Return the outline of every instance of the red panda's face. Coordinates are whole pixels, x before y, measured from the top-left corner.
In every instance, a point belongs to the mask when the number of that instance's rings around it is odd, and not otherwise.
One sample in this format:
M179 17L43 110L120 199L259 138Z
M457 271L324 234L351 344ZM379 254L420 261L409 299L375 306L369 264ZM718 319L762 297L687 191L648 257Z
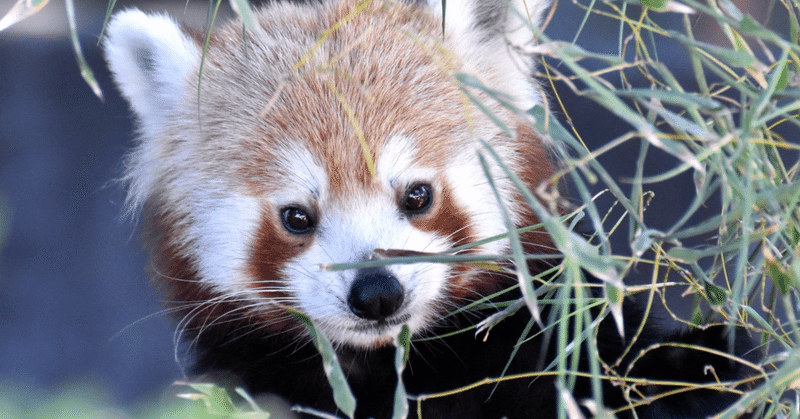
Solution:
M203 56L202 41L182 31L169 19L133 11L120 14L110 25L107 55L116 79L138 115L142 141L128 162L129 200L132 207L144 207L156 271L183 316L185 330L200 333L207 327L246 322L267 333L304 333L283 309L287 306L307 314L334 343L368 348L390 342L406 323L414 334L428 330L465 300L487 294L497 287L474 267L432 262L365 266L353 269L329 270L331 264L364 262L396 255L452 253L453 248L506 233L502 211L506 210L517 227L535 222L512 183L489 158L493 190L479 161L479 139L487 141L528 186L535 187L552 173L540 139L517 115L474 88L469 93L485 102L483 111L472 105L456 81L455 73L470 72L520 108L534 104L522 59L509 51L504 33L469 22L452 21L442 42L441 21L426 12L379 1L328 35L327 31L350 14L357 1L319 6L275 5L259 13L258 28L243 41L240 23L216 30ZM507 253L507 239L497 239L459 252L492 255ZM483 113L485 109L519 132L510 136ZM467 19L476 4L466 3L451 10L456 18Z
M261 203L261 215L255 235L249 237L246 288L267 305L272 301L279 301L309 315L333 341L358 346L368 346L390 341L406 323L415 333L429 328L474 286L474 271L441 263L396 264L335 271L326 270L326 266L335 263L355 263L382 258L389 254L446 253L457 246L503 233L502 223L486 222L500 216L495 198L482 173L474 170L477 163L474 150L452 153L452 162L446 167L432 167L420 163L419 148L411 134L397 134L388 136L376 156L374 179L366 175L359 181L355 175L362 167L341 167L344 161L332 162L320 160L318 152L301 141L287 146L282 155L291 156L292 164L284 168L285 176L279 189L270 192ZM346 180L347 185L334 185L337 178L331 176L332 165L354 175ZM505 241L499 240L479 248L484 253L497 254L504 252Z

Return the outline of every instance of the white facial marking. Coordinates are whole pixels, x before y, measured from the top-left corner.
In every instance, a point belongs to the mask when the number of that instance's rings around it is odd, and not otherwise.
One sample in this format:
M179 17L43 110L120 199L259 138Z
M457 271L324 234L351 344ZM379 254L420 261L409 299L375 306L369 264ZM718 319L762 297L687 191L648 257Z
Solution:
M255 198L242 195L234 195L229 192L205 191L195 196L197 205L192 211L193 219L189 227L189 236L194 238L193 245L201 280L212 285L224 294L245 297L257 298L256 294L247 285L250 279L246 271L246 264L250 256L253 232L258 230L263 205Z
M417 156L417 148L414 140L406 135L394 135L384 144L377 162L376 169L378 178L385 190L389 191L398 187L407 187L417 182L426 181L431 182L435 181L436 173L436 169L423 167L415 163Z
M470 148L466 148L456 155L452 157L446 171L446 176L452 187L451 192L452 198L469 213L470 225L479 240L507 232L499 204L495 195L479 162L477 150ZM497 165L489 163L490 170L495 186L498 190L505 206L514 221L516 212L512 206L513 186ZM483 253L490 254L503 254L508 247L508 240L504 239L491 242L482 246Z
M280 187L279 191L269 197L275 208L293 204L301 204L309 206L313 203L328 195L328 178L325 166L315 155L299 142L288 142L280 145L276 153L278 157L275 165L281 169L275 174L278 179L277 183Z

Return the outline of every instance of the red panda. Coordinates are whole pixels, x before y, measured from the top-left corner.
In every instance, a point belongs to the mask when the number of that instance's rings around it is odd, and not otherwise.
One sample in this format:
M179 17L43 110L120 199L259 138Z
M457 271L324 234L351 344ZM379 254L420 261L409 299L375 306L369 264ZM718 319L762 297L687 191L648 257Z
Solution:
M509 239L485 240L505 234L504 210L517 228L539 223L515 185L498 164L489 164L490 184L478 158L483 139L529 190L536 190L556 173L547 138L534 130L523 111L544 103L542 90L531 80L533 58L523 53L530 44L550 0L448 0L444 14L441 1L329 0L303 4L273 2L255 12L254 27L244 29L241 20L213 29L206 46L205 34L178 26L170 17L131 10L116 13L109 25L104 51L115 80L137 117L139 142L125 163L129 212L140 214L156 277L179 321L179 334L193 352L195 372L221 371L236 376L251 393L273 393L293 403L336 414L331 390L305 329L284 307L305 313L332 342L357 401L356 418L390 418L397 379L392 341L406 324L413 337L440 335L473 325L493 310L468 310L451 317L449 313L515 284L514 277L463 264L417 263L327 271L325 264L360 262L389 255L447 253L462 245L460 253L481 256L509 254ZM532 319L529 311L521 310L496 326L484 341L467 332L413 345L403 380L410 395L452 390L490 377L535 371L553 360L552 349L539 337L518 346L519 336ZM553 377L546 375L536 380L517 378L421 403L423 418L557 417L558 402ZM650 352L652 369L633 368L644 377L669 380L678 370L686 380L704 382L703 366L713 364L719 377L735 376L739 370L724 359L703 352L687 364L688 355L665 349ZM720 410L732 397L699 390L700 395L659 399L636 409L638 417L695 417ZM721 350L727 349L723 328L665 337L651 328L641 333L639 348L664 339L699 343ZM602 322L598 333L599 351L610 359L621 352L625 342L608 322ZM522 235L527 253L556 253L550 237L539 229ZM604 403L623 416L632 414L619 387L604 383ZM456 79L459 74L471 74L487 88L470 90L472 102ZM577 380L573 392L577 401L592 397L591 382Z

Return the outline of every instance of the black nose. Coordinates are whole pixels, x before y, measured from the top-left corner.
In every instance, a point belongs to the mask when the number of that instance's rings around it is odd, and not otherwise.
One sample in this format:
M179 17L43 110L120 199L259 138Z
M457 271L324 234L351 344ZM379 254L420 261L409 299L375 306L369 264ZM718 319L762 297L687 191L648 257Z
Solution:
M347 300L350 310L359 317L370 320L382 320L396 312L401 306L404 300L403 288L396 278L386 268L380 267L358 269Z

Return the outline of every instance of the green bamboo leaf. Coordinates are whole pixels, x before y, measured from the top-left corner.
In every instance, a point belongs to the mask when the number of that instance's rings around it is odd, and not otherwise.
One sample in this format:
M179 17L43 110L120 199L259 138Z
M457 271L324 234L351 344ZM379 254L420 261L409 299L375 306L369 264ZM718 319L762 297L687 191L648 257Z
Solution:
M441 25L442 35L444 35L445 31L445 24L446 18L445 20L446 14L446 0L441 0L442 14L442 21Z
M739 29L743 32L750 34L757 34L765 32L765 31L757 21L748 15L744 15L740 23Z
M622 289L610 282L606 282L604 285L604 292L606 301L609 303L609 309L617 327L619 335L624 338L624 323L622 309L622 305L625 293Z
M719 305L723 303L727 300L727 294L725 290L715 285L710 282L704 282L706 298L709 303L713 305Z
M0 31L1 31L31 16L41 10L50 0L18 0L0 21Z
M793 285L796 289L800 289L800 259L794 259L792 262L791 266L792 272L791 271L791 276L793 280Z
M523 298L536 323L543 327L540 315L537 296L533 284L527 261L525 257L520 238L519 236L513 233L516 229L511 219L495 184L486 158L481 154L479 154L479 160L482 167L488 183L493 190L497 203L501 210L504 223L509 233L508 236L516 268L517 278ZM491 147L485 141L481 140L482 145L491 153L493 158L507 174L512 172L501 160ZM518 178L512 177L516 187L525 194L526 193L531 194Z
M695 305L695 306L691 313L690 318L690 322L691 324L699 326L704 324L705 320L702 311L699 306L700 305Z
M775 89L777 91L782 91L788 86L789 82L789 73L788 66L784 64L774 70L779 72Z
M105 16L103 20L103 25L99 34L98 39L101 40L104 38L106 30L116 3L116 0L108 0Z
M249 30L254 30L255 25L254 20L252 9L248 0L230 0L230 4L232 9L242 20L245 28Z
M792 284L792 279L790 275L785 271L781 265L773 260L774 261L768 261L767 268L769 275L782 295L787 295L789 291Z
M773 98L775 92L783 89L788 83L788 74L789 50L784 50L776 63L771 75L769 78L767 88L762 90L758 99L753 106L752 113L754 115L760 115L769 105Z
M97 97L101 100L104 99L103 94L98 82L97 82L93 72L86 61L82 52L77 33L73 0L66 0L65 5L69 24L70 36L77 62L81 72L81 75Z
M646 98L654 98L661 101L685 106L690 105L696 105L700 107L712 110L721 109L723 106L719 101L706 97L701 96L695 93L691 93L673 90L660 90L633 88L631 89L617 91L618 96L626 96Z
M562 402L563 408L566 412L566 416L571 419L585 419L585 417L582 413L578 403L574 398L572 392L564 386L560 381L556 383L560 398Z
M649 230L638 230L634 236L634 239L631 243L631 248L635 256L640 257L647 251L648 251L653 243L653 238L652 231L648 229Z
M404 419L408 416L409 410L408 396L405 389L402 377L404 369L408 359L410 348L410 342L411 334L408 326L404 323L395 343L396 348L395 361L395 366L398 378L398 382L395 393L393 412L392 419Z
M668 0L639 0L640 3L645 6L651 8L658 10L662 10L665 8L666 2Z
M192 400L200 400L205 404L207 412L211 414L229 416L235 411L234 406L230 397L225 389L214 384L206 383L185 383L190 387L199 393L180 394L180 397Z
M782 295L787 295L789 292L793 281L791 275L766 247L765 247L763 252L768 275L771 278L775 285Z
M742 20L743 14L736 5L729 0L718 0L720 8L724 10L727 14L733 18L738 21Z
M627 65L625 59L617 55L598 53L587 50L576 44L563 41L547 41L538 45L535 49L544 52L548 52L557 56L563 59L565 58L574 62L566 62L565 64L575 64L577 61L585 59L596 59L605 62L608 66ZM578 73L588 71L582 67L576 65L573 69Z
M513 315L521 308L526 306L524 299L520 298L504 308L504 309L489 316L481 321L475 331L476 336L484 332L484 331L488 333L491 329L505 319Z
M618 91L609 89L585 69L577 64L574 58L566 52L577 48L566 45L564 49L551 49L554 55L563 60L563 64L570 68L588 87L587 94L601 105L632 125L644 137L654 145L667 151L679 159L692 166L696 170L702 172L706 170L690 150L681 144L671 141L663 141L659 136L658 129L652 125L641 115L625 103L618 95ZM619 60L620 57L613 56L613 60ZM545 35L541 34L542 39L546 39ZM612 58L607 61L612 63ZM682 39L688 39L684 35ZM694 42L692 39L687 42ZM550 42L549 44L557 44Z
M269 412L263 410L253 398L241 387L235 388L236 393L246 401L249 405L252 412L240 412L234 415L235 418L260 419L269 419L271 415Z
M356 400L348 384L334 349L329 340L321 333L317 329L314 323L308 316L301 312L291 308L285 307L288 313L305 325L315 346L321 354L324 371L333 390L334 400L338 408L350 418L354 417L356 405Z
M756 58L747 51L734 50L730 49L713 46L705 43L702 47L722 61L725 62L734 67L746 68L751 66L756 63Z
M538 132L549 135L556 144L565 144L570 148L578 152L582 152L586 150L581 143L562 125L554 118L548 118L545 110L542 106L538 105L528 111L528 114L534 118L535 122L534 126ZM599 163L595 158L589 159L589 164L594 172L586 170L582 173L590 179L592 183L597 182L593 177L595 173L602 179L609 190L619 201L626 211L639 222L637 214L637 210L626 197L626 195L606 170ZM588 197L585 202L591 202Z
M756 58L746 51L737 50L726 48L695 40L675 31L668 31L670 37L672 37L682 43L688 48L698 48L704 50L721 61L733 67L744 68L748 67L756 63Z
M654 105L650 103L644 103L648 108L662 116L669 124L680 132L689 134L698 137L717 140L718 136L704 125L696 123L662 106ZM654 144L674 155L693 167L697 168L697 165L702 165L696 155L687 147L683 141L677 140L664 136L657 136L658 143L651 141ZM704 169L698 171L704 176Z
M791 225L789 233L790 233L790 237L791 245L794 246L798 246L799 243L800 245L800 231L795 225Z
M800 23L798 22L798 18L796 14L792 13L787 13L790 27L790 33L789 39L796 42L798 40L798 36L800 36ZM797 65L797 63L794 64Z
M687 263L695 262L701 258L705 254L696 250L683 247L673 247L667 251L667 255L669 259L675 259Z
M559 250L567 261L585 269L601 280L610 282L621 283L617 265L610 256L601 254L596 246L591 244L582 236L570 229L561 222L559 217L553 215L543 206L541 202L530 193L516 174L503 164L498 154L484 141L480 142L500 166L508 177L521 192L527 203L537 216ZM511 235L512 249L514 249L514 235ZM526 270L527 264L517 267ZM480 155L482 164L484 159ZM524 260L522 257L516 260ZM525 302L529 302L527 296ZM531 298L535 298L534 294Z

